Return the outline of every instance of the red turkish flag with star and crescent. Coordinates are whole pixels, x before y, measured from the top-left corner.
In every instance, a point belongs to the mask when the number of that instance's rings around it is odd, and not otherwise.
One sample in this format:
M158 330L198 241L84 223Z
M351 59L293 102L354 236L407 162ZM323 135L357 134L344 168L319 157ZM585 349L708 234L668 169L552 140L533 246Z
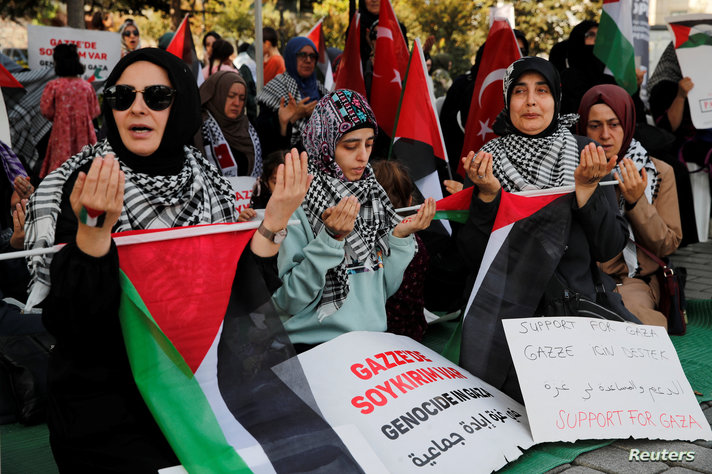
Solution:
M389 0L381 0L377 33L376 50L370 98L370 103L379 125L389 136L393 135L396 115L402 90L402 82L408 69L409 54L407 45L394 11Z
M487 46L484 51L475 82L475 86L466 124L464 142L461 156L466 156L469 151L478 151L488 141L497 136L492 129L495 120L500 111L504 108L503 89L503 80L506 70L510 64L521 57L520 51L513 30L505 19L495 19L490 29L486 42ZM461 161L458 166L458 174L465 176Z

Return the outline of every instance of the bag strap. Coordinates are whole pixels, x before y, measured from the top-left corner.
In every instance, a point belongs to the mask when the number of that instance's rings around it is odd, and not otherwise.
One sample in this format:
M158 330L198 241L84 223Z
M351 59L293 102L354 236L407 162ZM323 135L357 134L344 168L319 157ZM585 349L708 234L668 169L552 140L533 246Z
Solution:
M633 241L637 248L641 250L646 254L655 262L662 268L665 277L671 277L674 273L673 269L669 265L669 263L661 259L644 247L637 242Z

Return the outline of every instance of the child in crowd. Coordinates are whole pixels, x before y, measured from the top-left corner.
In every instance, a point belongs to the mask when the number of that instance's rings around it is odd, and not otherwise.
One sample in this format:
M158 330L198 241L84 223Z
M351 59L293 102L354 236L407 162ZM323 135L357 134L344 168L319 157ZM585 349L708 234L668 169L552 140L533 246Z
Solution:
M251 197L250 207L241 211L238 218L238 222L245 222L251 220L257 216L256 209L265 209L275 187L277 178L277 170L280 164L284 164L284 156L289 152L285 150L278 150L269 154L264 161L261 176L256 180Z

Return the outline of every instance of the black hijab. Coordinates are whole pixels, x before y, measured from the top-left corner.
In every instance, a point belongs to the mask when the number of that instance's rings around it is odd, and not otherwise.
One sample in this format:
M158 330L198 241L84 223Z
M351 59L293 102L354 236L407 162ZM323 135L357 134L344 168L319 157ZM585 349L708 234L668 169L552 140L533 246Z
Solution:
M121 139L111 109L105 101L102 106L108 141L120 160L135 171L153 176L178 174L183 167L185 159L183 145L191 145L193 137L201 124L200 99L196 81L187 65L180 59L174 55L158 48L142 48L128 54L119 61L107 79L104 87L114 86L128 66L139 61L146 61L161 67L166 71L172 86L177 92L172 105L164 133L158 149L151 156L140 156L128 151Z
M507 69L503 82L504 108L497 117L493 129L495 133L501 136L512 134L534 138L539 138L548 136L555 132L559 125L559 116L561 104L561 81L557 70L552 63L542 58L534 57L524 57L513 62ZM509 105L514 86L522 75L528 72L536 72L543 76L549 87L555 103L555 108L552 121L546 129L536 136L527 135L515 128L511 121Z

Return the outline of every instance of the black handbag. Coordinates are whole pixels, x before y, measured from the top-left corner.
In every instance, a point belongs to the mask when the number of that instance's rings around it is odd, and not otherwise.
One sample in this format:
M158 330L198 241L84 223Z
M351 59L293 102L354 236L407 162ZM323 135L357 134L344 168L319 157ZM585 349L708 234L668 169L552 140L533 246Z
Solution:
M684 291L687 273L686 268L673 266L669 259L665 257L661 259L645 248L636 242L636 246L649 256L649 257L660 266L656 272L660 286L660 301L658 304L658 309L667 319L668 329L668 333L672 335L684 335L686 332L687 318L686 309L686 301Z

